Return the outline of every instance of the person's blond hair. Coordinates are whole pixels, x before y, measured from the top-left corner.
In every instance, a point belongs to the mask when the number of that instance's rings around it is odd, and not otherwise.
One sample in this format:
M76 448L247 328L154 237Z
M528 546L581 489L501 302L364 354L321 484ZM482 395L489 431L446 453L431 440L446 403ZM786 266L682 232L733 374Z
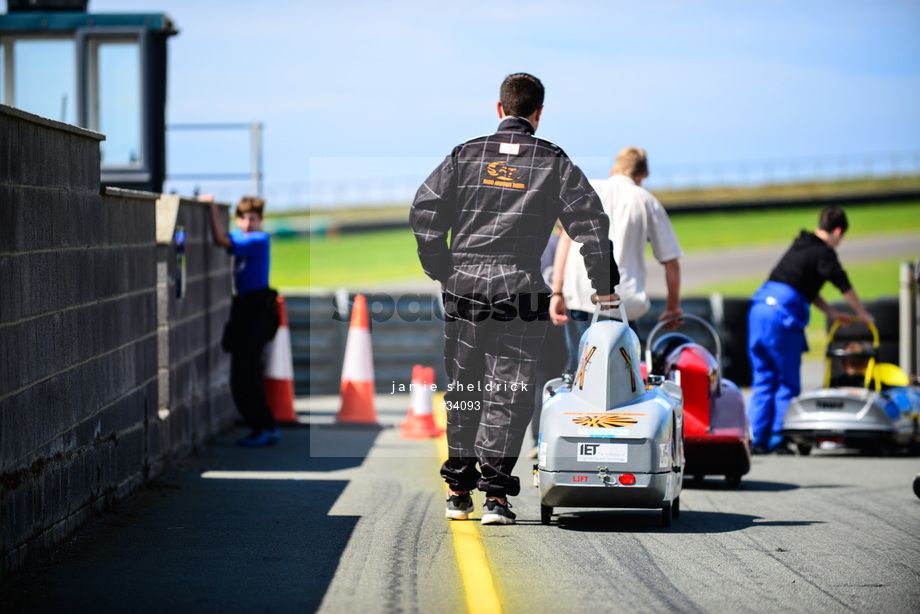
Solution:
M613 169L613 174L618 174L625 175L635 180L640 176L648 174L648 168L647 155L644 149L632 146L630 146L621 150L618 154L615 161Z

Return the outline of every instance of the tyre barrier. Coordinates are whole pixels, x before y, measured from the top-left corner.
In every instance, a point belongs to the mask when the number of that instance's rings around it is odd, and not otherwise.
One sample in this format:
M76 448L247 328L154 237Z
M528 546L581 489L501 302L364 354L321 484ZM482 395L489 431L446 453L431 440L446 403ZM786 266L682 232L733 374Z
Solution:
M407 374L418 364L432 365L435 371L435 384L442 390L447 386L447 377L443 365L443 319L439 294L407 294L396 296L383 293L367 293L367 307L372 335L376 393L388 393L401 384L410 384ZM351 308L355 295L343 291L337 294L286 295L294 368L294 387L297 395L338 393ZM722 340L723 374L739 386L750 386L751 372L747 348L749 298L729 298L714 295L710 297L685 297L682 301L683 310L712 322ZM866 303L867 310L876 318L881 340L879 362L898 362L898 299L892 298ZM653 299L650 311L631 324L643 342L664 310L664 299ZM872 341L866 327L854 325L837 331L838 338ZM701 334L699 342L713 353L712 340ZM835 308L848 311L846 304L834 304ZM692 325L687 325L688 334L693 335Z

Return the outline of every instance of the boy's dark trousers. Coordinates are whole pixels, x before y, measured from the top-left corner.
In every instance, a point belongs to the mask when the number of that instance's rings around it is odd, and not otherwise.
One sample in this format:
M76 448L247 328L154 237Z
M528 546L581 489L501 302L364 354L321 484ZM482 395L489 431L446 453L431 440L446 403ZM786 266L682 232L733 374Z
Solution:
M263 347L231 352L231 367L230 384L233 400L247 425L253 432L260 432L264 430L271 430L276 427L272 411L265 399L263 387Z
M234 297L229 321L225 329L222 345L231 355L230 387L234 403L249 428L254 432L274 429L276 425L271 408L266 401L263 388L264 346L274 335L277 325L273 325L273 318L278 314L272 311L276 295L273 291L255 290L241 297Z

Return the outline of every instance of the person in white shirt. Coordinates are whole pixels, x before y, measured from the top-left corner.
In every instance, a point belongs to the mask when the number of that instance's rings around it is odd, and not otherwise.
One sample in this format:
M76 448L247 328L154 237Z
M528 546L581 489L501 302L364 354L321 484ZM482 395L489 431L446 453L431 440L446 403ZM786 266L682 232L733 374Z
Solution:
M629 321L636 321L649 311L650 301L645 289L647 274L645 263L646 243L651 244L654 257L664 266L667 291L666 307L658 321L683 313L680 306L680 275L679 258L684 255L664 206L648 191L640 186L649 173L646 151L636 147L627 147L619 152L608 179L590 181L610 219L610 234L621 277L616 293L622 298ZM579 249L580 245L562 232L557 249L554 270L558 272L553 281L550 308L551 320L558 326L565 325L570 354L570 372L576 367L579 339L590 323L590 314L594 308L590 299L592 290Z

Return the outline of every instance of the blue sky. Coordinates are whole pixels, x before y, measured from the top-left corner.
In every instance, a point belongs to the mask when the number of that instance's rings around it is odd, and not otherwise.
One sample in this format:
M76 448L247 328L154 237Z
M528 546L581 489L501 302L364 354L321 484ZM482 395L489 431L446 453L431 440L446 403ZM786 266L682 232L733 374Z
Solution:
M494 130L497 123L495 108L500 81L510 72L527 71L539 77L547 88L545 107L538 134L559 143L590 176L603 176L617 150L632 144L648 149L651 165L650 185L689 166L735 168L742 162L798 159L806 169L845 156L889 155L920 150L920 2L823 0L642 2L600 1L502 3L471 1L442 7L430 2L315 2L288 0L260 3L225 0L90 0L90 12L166 12L181 32L170 40L169 123L263 121L266 195L281 207L305 200L312 188L314 204L361 194L385 199L410 192L457 142ZM246 171L250 167L246 133L179 135L170 136L169 167L172 172ZM197 183L231 201L249 184Z

